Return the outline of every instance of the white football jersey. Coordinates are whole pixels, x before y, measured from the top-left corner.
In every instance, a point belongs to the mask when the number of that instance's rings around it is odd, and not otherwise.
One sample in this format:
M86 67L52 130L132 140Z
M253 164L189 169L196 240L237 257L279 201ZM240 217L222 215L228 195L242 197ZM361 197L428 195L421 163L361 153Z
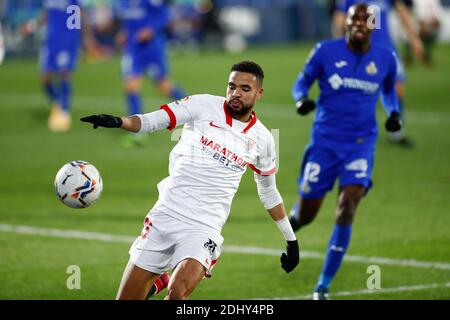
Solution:
M228 217L232 200L238 188L242 176L248 167L261 175L270 175L276 173L276 156L274 139L268 129L259 121L253 112L250 122L244 123L232 118L226 107L226 100L222 97L204 94L190 96L160 107L168 113L171 122L168 129L172 129L179 125L184 124L183 132L179 141L170 154L169 176L158 184L159 196L156 206L160 204L166 206L177 214L179 219L201 223L220 231Z

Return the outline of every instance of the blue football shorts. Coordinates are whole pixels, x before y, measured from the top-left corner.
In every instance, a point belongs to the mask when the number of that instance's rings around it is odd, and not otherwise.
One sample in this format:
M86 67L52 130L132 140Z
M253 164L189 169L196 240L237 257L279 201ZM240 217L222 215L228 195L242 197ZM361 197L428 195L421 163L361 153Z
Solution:
M45 45L41 48L40 55L40 64L41 72L45 73L48 72L62 72L67 71L71 72L75 69L77 62L79 51L77 46L66 47L62 46L51 46Z
M148 49L143 50L136 47L134 50L127 50L124 54L121 61L121 70L123 79L131 78L146 75L157 82L165 78L168 73L168 68L164 48L153 46L153 48L150 52Z
M302 198L309 199L315 199L323 197L328 191L332 190L335 180L339 177L339 188L350 185L362 185L366 190L366 194L372 185L372 172L374 161L375 149L347 150L346 151L310 145L306 148L302 163L300 175L298 179L298 193Z

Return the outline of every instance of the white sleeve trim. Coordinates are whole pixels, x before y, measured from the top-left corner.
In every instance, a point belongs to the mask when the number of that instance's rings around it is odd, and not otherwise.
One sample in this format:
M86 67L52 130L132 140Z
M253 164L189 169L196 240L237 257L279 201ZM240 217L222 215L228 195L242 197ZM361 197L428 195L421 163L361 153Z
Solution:
M264 207L268 210L273 208L279 204L283 202L280 194L277 189L276 184L275 175L264 176L254 173L254 178L257 184L258 194L261 201Z
M143 114L135 114L139 118L141 122L141 127L138 133L148 132L152 132L164 129L169 127L171 123L169 116L167 112L163 110L159 110L154 112Z

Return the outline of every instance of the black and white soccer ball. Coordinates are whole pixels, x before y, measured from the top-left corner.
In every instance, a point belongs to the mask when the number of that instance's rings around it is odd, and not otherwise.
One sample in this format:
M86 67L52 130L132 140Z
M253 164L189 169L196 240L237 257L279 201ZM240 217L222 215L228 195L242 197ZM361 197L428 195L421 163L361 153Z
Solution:
M95 203L100 196L103 188L102 179L100 174L96 167L86 161L76 160L66 164L60 169L56 175L54 183L56 193L60 201L71 208L85 208Z

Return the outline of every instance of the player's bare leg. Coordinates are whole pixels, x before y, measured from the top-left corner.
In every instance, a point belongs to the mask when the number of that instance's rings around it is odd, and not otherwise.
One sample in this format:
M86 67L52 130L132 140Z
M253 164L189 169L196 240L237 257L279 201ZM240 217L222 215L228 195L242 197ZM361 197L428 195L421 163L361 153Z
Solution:
M157 88L158 90L162 95L170 97L172 88L174 86L171 80L167 78L164 78L157 83Z
M141 89L141 84L142 80L141 77L136 77L138 76L134 77L130 77L125 80L123 84L125 92L128 94L129 93L140 93Z
M205 275L206 271L204 267L201 263L194 259L188 258L189 259L182 260L176 267L173 273L169 282L168 289L168 294L165 299L168 300L184 300L188 299L190 295L202 280Z
M159 275L148 271L141 268L135 265L130 261L129 261L124 271L118 292L116 298L118 300L145 300L153 284Z
M156 86L159 92L163 95L172 99L173 100L177 100L185 97L185 92L175 83L170 79L168 77L164 77L164 78L156 82Z
M338 200L338 204L336 210L336 218L335 222L340 225L347 225L352 224L356 211L356 209L361 199L365 193L365 187L358 185L349 185L351 186L346 186L340 189Z
M328 290L331 282L339 269L341 263L350 243L351 231L351 226L356 213L356 209L361 199L365 193L365 187L358 185L349 185L340 189L336 211L335 225L329 243L325 262L313 295L314 300L328 300Z
M324 198L310 199L306 199L300 198L298 202L291 211L291 216L290 221L294 231L296 231L302 227L312 222L317 215L319 211L322 204Z

